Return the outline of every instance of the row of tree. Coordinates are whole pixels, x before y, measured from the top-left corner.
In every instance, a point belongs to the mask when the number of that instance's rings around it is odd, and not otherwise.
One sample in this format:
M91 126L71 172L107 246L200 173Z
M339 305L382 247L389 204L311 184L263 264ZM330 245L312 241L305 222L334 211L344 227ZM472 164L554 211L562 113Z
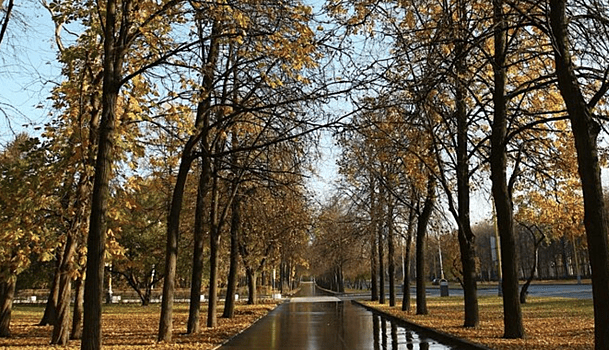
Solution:
M516 226L532 231L537 246L544 236L564 237L573 242L585 230L594 294L596 349L606 349L608 345L609 248L607 244L607 222L600 176L601 157L598 138L606 112L607 72L609 68L606 44L608 9L601 1L468 1L372 1L329 1L325 8L367 55L358 69L365 90L354 96L352 102L356 109L351 122L337 137L343 148L341 168L347 193L361 217L368 221L373 297L384 298L384 241L391 257L397 221L406 241L417 239L417 260L423 259L424 234L433 208L442 203L441 217L456 229L459 243L461 280L464 290L464 327L476 327L479 322L476 280L476 239L470 217L472 191L489 186L492 194L501 250L505 338L520 338L525 336L519 297L519 276ZM423 292L422 278L426 274L421 269L417 274L417 292ZM417 313L427 313L422 294L417 303ZM390 257L388 277L392 279L392 261Z
M200 332L199 311L205 273L209 301L207 327L217 325L218 280L226 279L227 293L224 317L233 317L234 296L241 265L248 279L250 303L255 301L257 275L270 263L280 266L289 280L303 253L294 247L305 245L310 218L303 176L309 167L317 131L331 122L318 106L345 85L335 84L323 67L330 39L314 34L312 9L298 1L223 1L217 2L116 0L71 3L62 0L43 3L55 23L55 39L63 78L52 91L53 115L38 139L21 136L3 151L2 186L19 192L2 197L3 250L0 322L3 337L9 335L10 310L17 276L35 258L56 261L55 275L44 321L54 326L51 343L62 345L82 335L81 349L101 349L101 307L105 270L122 277L139 293L143 303L149 302L151 286L162 279L163 287L158 341L171 341L173 332L173 304L179 263L190 267L190 306L187 334ZM70 307L73 282L78 296L73 318ZM193 252L182 254L182 247L189 246Z
M349 122L336 134L345 154L340 162L345 192L357 210L356 217L367 223L365 247L369 252L373 298L385 298L385 269L392 284L396 268L391 258L385 267L385 255L395 255L398 234L404 239L408 258L412 241L416 241L416 259L422 262L427 225L441 218L457 227L466 327L479 325L476 279L476 239L470 217L470 196L490 176L501 250L505 338L525 337L519 300L516 227L519 221L538 235L563 234L584 225L594 291L596 348L605 349L609 343L609 253L606 215L600 177L601 157L598 144L609 86L607 40L609 11L602 1L416 0L399 1L333 0L325 2L325 24L313 29L313 10L298 1L231 0L215 2L123 0L78 3L55 1L45 4L53 19L63 79L52 92L53 122L46 127L36 157L45 167L15 168L2 180L28 179L36 200L19 202L3 211L25 209L7 218L15 244L8 247L1 295L10 295L14 279L34 249L45 259L57 258L58 323L53 342L65 343L72 276L86 276L83 350L101 348L101 300L106 254L121 255L119 235L121 208L111 201L158 181L167 195L163 273L163 299L158 340L171 341L173 301L181 233L186 225L193 235L191 311L188 332L198 331L198 307L205 246L209 248L209 326L215 325L220 249L224 230L230 226L232 264L241 256L250 278L265 260L250 257L251 249L239 244L243 240L254 242L263 234L271 243L296 234L286 228L278 237L259 227L292 219L270 216L247 228L256 238L244 235L245 209L257 202L285 213L289 202L300 203L301 177L315 132L330 124L320 106L346 91L350 101ZM315 227L327 242L318 247L355 247L328 232L361 232L335 208L323 214ZM423 263L417 265L417 312L426 313ZM191 226L181 217L188 192L196 199L188 209L194 214ZM272 206L264 193L283 200ZM128 208L136 203L128 199L116 202ZM56 223L53 229L36 223ZM307 212L290 208L290 215ZM349 262L337 257L335 266ZM434 214L441 202L446 209Z

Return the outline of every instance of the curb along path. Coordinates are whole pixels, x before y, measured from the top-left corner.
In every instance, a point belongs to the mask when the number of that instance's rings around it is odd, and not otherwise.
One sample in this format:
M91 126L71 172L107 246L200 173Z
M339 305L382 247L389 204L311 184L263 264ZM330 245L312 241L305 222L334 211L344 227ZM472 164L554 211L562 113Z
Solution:
M303 283L303 294L283 303L249 328L218 349L223 350L280 350L284 349L295 350L331 349L336 350L394 350L398 349L429 350L490 350L490 349L423 328L416 325L412 325L348 299L335 297L316 289L314 283Z
M404 325L407 328L412 329L444 343L450 345L458 347L458 349L467 350L494 350L484 345L475 343L465 339L459 338L447 333L431 328L425 327L420 325L392 315L379 310L375 308L362 303L356 300L352 300L353 303L362 307L393 322Z

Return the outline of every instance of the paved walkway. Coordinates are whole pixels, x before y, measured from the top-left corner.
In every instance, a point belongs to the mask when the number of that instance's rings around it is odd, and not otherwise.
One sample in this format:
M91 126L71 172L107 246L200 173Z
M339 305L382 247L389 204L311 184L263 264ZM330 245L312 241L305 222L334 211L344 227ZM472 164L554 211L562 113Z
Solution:
M279 306L247 330L237 336L219 349L222 350L284 350L327 350L369 350L392 349L452 349L434 341L420 336L414 332L397 325L350 302L331 296L315 295L314 284L303 284L302 294L311 296L293 298Z

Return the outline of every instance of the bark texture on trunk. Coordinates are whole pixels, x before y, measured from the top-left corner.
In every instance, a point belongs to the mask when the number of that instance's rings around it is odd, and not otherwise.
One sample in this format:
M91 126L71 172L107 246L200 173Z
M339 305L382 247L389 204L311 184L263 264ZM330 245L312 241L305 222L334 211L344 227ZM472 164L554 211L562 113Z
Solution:
M125 30L117 35L117 0L107 0L106 5L104 36L102 107L94 180L91 201L91 210L87 243L87 265L84 300L87 307L84 312L83 333L81 344L81 350L100 350L102 345L101 319L102 315L102 295L104 276L105 249L107 230L106 216L109 196L109 183L112 176L112 167L115 150L114 138L116 122L116 112L122 77L122 71L127 41L126 34L130 30ZM120 11L125 14L132 11L132 2L123 5Z
M395 255L394 238L393 215L393 204L388 209L388 248L388 267L389 289L389 305L393 308L396 304L395 277Z
M506 81L505 57L506 53L506 26L502 8L503 0L493 0L495 29L494 34L495 43L494 80L495 89L493 98L495 110L491 138L491 170L492 190L495 206L497 221L497 226L500 238L502 266L502 285L504 316L504 338L523 338L525 334L522 318L522 313L519 300L516 241L514 235L512 201L507 179L507 127L508 123L507 116L507 103L505 95Z
M377 247L376 230L372 228L371 233L371 240L370 238L371 245L371 301L379 301L378 278L378 257L377 259L378 254Z
M193 154L196 146L200 141L204 144L209 133L211 101L210 97L218 55L218 24L214 23L211 34L212 40L209 47L209 52L206 52L205 45L201 45L201 57L207 57L206 65L211 69L207 69L203 77L203 88L200 95L207 97L197 104L197 112L195 122L195 131L188 140L182 152L180 164L171 202L167 228L167 239L162 303L158 338L158 342L168 342L172 341L173 323L173 308L175 289L175 280L177 267L178 241L181 211L187 177L194 159ZM207 36L198 27L201 44L206 40Z
M61 257L63 254L63 249L61 249L59 253L56 254L57 261L54 275L52 284L50 289L50 293L45 306L45 310L42 318L39 324L40 326L53 325L55 324L57 319L56 312L57 303L59 292L59 281L60 273L59 271L61 263Z
M569 45L569 39L567 27L566 0L550 0L550 22L554 38L555 62L559 88L565 102L571 123L576 146L579 174L581 179L585 213L584 217L590 262L592 270L592 282L595 324L595 350L609 350L609 252L608 231L609 224L606 213L601 180L601 170L598 153L597 138L600 131L600 126L593 118L591 107L585 101L576 76Z
M75 301L72 320L72 325L70 335L70 340L80 340L82 337L82 326L84 307L84 281L82 276L76 279L74 288L75 290Z
M159 327L158 342L170 342L172 339L173 323L173 307L175 288L175 278L177 269L178 241L180 217L185 186L192 159L189 153L184 153L182 157L172 197L168 222L166 238L167 240L166 246L165 267L163 289Z
M10 337L11 335L10 326L12 310L12 306L15 292L16 282L16 276L9 276L7 279L0 282L0 337Z
M71 290L73 266L72 260L76 250L77 243L74 236L72 229L68 232L59 270L59 289L57 306L56 311L57 318L52 333L51 344L66 346L69 340L70 331L71 297L72 295Z
M113 154L112 135L114 131L114 109L116 105L117 93L106 98L104 103L108 105L107 109L112 110L111 115L105 118L109 122L103 123L98 150L98 154L93 192L90 226L87 247L88 247L86 280L85 285L85 302L87 306L84 315L84 332L81 346L81 350L101 350L102 337L101 330L101 310L104 273L106 230L106 216L108 200L108 186L111 175L111 166Z
M218 272L220 240L220 233L218 228L212 228L212 234L210 238L210 274L209 297L208 310L207 327L217 327L217 316L218 288Z
M377 224L376 231L377 229L378 249L379 285L379 304L385 304L386 300L385 281L385 267L384 240L382 220L378 219ZM377 215L380 215L380 207L377 210Z
M247 279L248 285L248 300L247 304L250 305L255 305L257 302L257 292L256 288L257 288L256 284L257 276L255 269L247 267L246 270Z
M239 235L241 227L240 205L241 197L237 194L232 204L231 226L230 231L231 235L230 252L230 261L229 274L227 284L227 292L224 310L222 318L230 318L234 317L235 297L237 286L237 275L239 263ZM283 273L280 274L283 278ZM281 285L283 291L283 284L282 286Z
M411 307L410 302L410 260L411 246L413 234L414 226L414 222L416 214L413 206L414 200L411 204L411 207L409 211L409 215L407 233L405 245L405 254L403 264L403 290L402 311L410 311Z
M216 315L218 298L219 260L219 253L221 238L221 223L219 209L220 205L219 200L219 183L218 170L220 165L218 160L213 166L212 179L211 209L210 214L211 229L210 232L210 271L208 307L207 323L207 327L217 327L217 313Z
M378 273L379 269L378 262L378 247L377 243L376 220L377 220L375 211L376 205L376 198L375 194L376 188L373 179L372 182L370 192L370 231L371 259L371 301L379 301L378 278Z
M425 200L422 211L419 214L417 222L416 239L416 307L417 305L416 314L420 315L424 315L428 314L426 299L426 293L425 254L425 249L427 225L431 216L435 201L435 179L431 175L428 180L428 186Z
M201 172L199 176L199 181L197 195L194 233L193 256L189 313L187 324L187 334L195 334L200 332L200 311L201 297L202 277L204 265L204 250L205 232L204 228L205 216L205 198L208 191L208 185L210 176L209 157L204 157L201 168ZM202 146L207 147L205 139Z
M464 304L464 327L477 327L479 323L479 317L476 276L476 265L475 236L471 228L470 213L470 176L468 147L469 120L466 102L467 92L467 82L463 80L467 73L466 61L467 55L465 41L461 40L455 44L456 68L456 74L455 78L456 90L457 145L456 153L457 163L456 167L457 183L457 201L458 205L456 219L458 223L458 237L463 278ZM464 27L467 23L467 11L465 1L459 0L457 7L457 15L460 20L457 24L459 38L464 38L468 29Z

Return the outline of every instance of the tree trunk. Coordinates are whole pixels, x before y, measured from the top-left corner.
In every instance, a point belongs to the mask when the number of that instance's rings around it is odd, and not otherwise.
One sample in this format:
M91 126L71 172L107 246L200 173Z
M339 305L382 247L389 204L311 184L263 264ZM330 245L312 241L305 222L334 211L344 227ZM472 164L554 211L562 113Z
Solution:
M236 295L239 261L239 245L241 225L240 205L243 197L237 193L239 184L241 163L239 157L239 152L232 155L231 164L233 176L232 188L233 200L230 206L231 210L230 238L230 258L229 273L227 283L227 291L225 301L225 305L222 318L233 318L235 306L235 293ZM233 135L231 142L233 150L239 148L239 140L237 135ZM280 280L283 281L283 264L280 264ZM283 282L281 288L282 294L283 292Z
M464 308L464 327L477 327L479 323L479 309L477 295L476 270L475 245L475 240L468 218L467 223L463 226L463 230L466 233L459 233L459 237L461 253L461 260L463 271Z
M435 179L431 176L428 177L428 187L423 209L419 215L417 223L416 240L416 294L416 305L417 307L416 314L420 315L424 315L428 314L426 299L426 290L425 283L426 279L425 272L425 240L427 225L431 216L435 201Z
M209 302L207 310L207 327L216 327L218 324L218 317L216 314L218 306L218 265L220 258L220 234L219 229L218 227L212 228L210 240L209 255L210 253L209 262Z
M10 327L12 307L16 284L16 275L10 275L7 279L0 282L0 338L5 338L11 336Z
M247 267L246 266L246 271L248 286L248 300L247 304L249 305L253 305L257 304L257 292L256 288L257 288L256 284L257 276L255 269Z
M377 254L378 256L377 243L376 221L375 202L375 190L374 179L372 182L370 196L370 233L371 255L371 301L379 301L378 280L378 274L379 268Z
M198 187L197 195L194 234L192 274L189 311L189 315L187 323L187 334L195 334L200 332L200 310L201 296L202 278L204 263L204 248L205 232L204 227L205 207L205 198L208 191L208 185L210 176L209 161L209 157L203 157ZM206 140L202 141L202 147L207 147Z
M508 188L506 171L507 167L506 141L507 127L507 104L505 95L506 77L505 62L506 26L502 8L503 0L493 0L495 30L494 34L495 42L495 61L493 66L495 90L493 95L495 111L492 127L491 144L491 169L492 191L496 208L497 224L500 237L502 268L502 286L504 313L504 338L523 338L525 335L518 292L518 281L516 245L513 224L513 210L510 192Z
M338 266L337 270L338 278L338 292L340 293L344 293L345 291L344 277L343 270L342 266Z
M104 274L105 246L106 238L106 215L108 199L108 186L111 173L111 166L113 154L112 135L114 131L114 110L117 94L104 98L105 109L109 110L102 127L98 149L98 156L96 164L95 179L93 191L90 225L87 245L88 249L87 262L87 278L85 284L85 302L87 306L84 315L84 334L81 346L81 350L101 350L101 309Z
M376 228L377 232L378 244L379 278L379 303L384 305L386 301L385 282L384 245L382 220L379 219L381 209L382 208L377 208L376 214L377 216L377 224Z
M220 164L214 164L213 177L211 208L210 220L211 224L210 237L210 269L209 292L207 327L217 327L217 313L216 315L218 298L218 275L219 253L221 236L220 234L219 205L219 192L218 175L217 170Z
M520 293L519 299L521 304L525 304L528 293L528 289L535 275L535 271L537 267L537 262L539 251L539 247L536 243L534 250L534 260L533 265L527 279L521 288Z
M114 136L116 120L116 110L118 97L121 84L122 69L125 49L122 35L117 35L116 20L117 15L116 0L107 0L105 13L103 74L102 107L94 180L91 203L90 223L87 245L87 265L84 300L87 306L84 312L83 337L81 344L81 350L100 350L102 342L101 321L102 292L103 288L105 249L107 229L106 216L109 194L109 183L112 173L112 166L114 155ZM132 9L128 3L122 10L128 12Z
M581 179L584 202L584 222L586 230L590 263L592 270L592 280L595 326L595 350L609 350L609 292L609 253L608 230L609 224L604 202L601 178L601 171L598 154L597 139L600 128L599 124L592 119L592 109L596 101L590 106L585 101L575 73L571 56L567 29L566 6L566 0L550 0L550 23L554 37L555 63L558 80L558 85L566 105L573 132L577 154L579 174Z
M234 318L235 298L237 283L237 276L239 260L239 249L238 245L239 241L239 235L241 222L240 213L240 205L241 197L237 195L232 204L232 209L231 226L230 230L231 236L230 261L229 274L227 284L227 291L225 305L222 318ZM284 269L282 264L282 268L280 269L281 283L281 289L283 294L283 285Z
M545 238L545 234L538 227L537 230L542 234L538 240L532 228L522 223L521 224L531 235L533 241L534 247L534 257L533 264L530 270L530 272L527 276L527 280L521 288L520 293L520 303L522 304L526 303L526 299L528 292L528 288L530 285L536 274L538 264L539 256L539 249Z
M560 240L561 250L561 254L563 265L563 279L567 279L571 276L567 248L567 243L565 238L563 235Z
M200 311L201 297L202 277L204 262L204 232L201 221L195 224L193 262L192 266L191 287L189 309L189 315L187 323L187 334L195 334L200 332ZM199 221L199 214L198 214L194 221ZM198 203L196 207L200 207Z
M56 311L57 319L52 332L51 344L66 346L69 340L70 324L71 289L73 266L72 260L76 249L76 242L73 231L75 227L71 227L68 232L61 260L61 265L59 270L60 276L58 299Z
M377 254L378 256L377 247L376 230L372 227L371 234L371 240L370 238L371 244L371 301L379 301L378 280L378 263Z
M45 310L42 318L39 324L41 326L51 325L55 325L57 320L56 311L57 304L59 292L59 282L60 274L61 256L63 256L63 248L56 255L57 261L52 284L50 289L50 293L46 303Z
M573 250L574 254L575 266L576 272L575 270L577 283L580 286L582 282L581 279L581 272L579 256L578 250L576 242L576 238L573 238L572 243Z
M410 302L410 253L413 233L415 216L415 211L413 205L414 201L411 201L411 206L409 212L408 226L407 231L407 235L405 245L405 254L403 264L403 290L402 311L410 311L411 307Z
M79 276L75 281L75 301L72 320L72 324L70 336L70 340L80 340L82 337L82 324L84 308L84 283L83 276Z
M280 292L283 296L284 295L286 291L284 286L285 286L287 279L288 281L287 274L287 264L284 259L283 255L282 254L280 265ZM232 249L232 241L231 243L231 251ZM229 274L230 276L230 271Z
M467 74L465 41L460 40L455 43L455 89L457 129L456 163L457 197L458 207L456 211L452 208L452 212L458 224L458 238L463 277L464 305L464 327L476 327L479 322L476 275L475 236L471 228L470 215L470 177L468 143L469 122L466 102L467 90L466 83L462 78ZM463 27L467 22L467 11L464 1L460 0L456 9L459 20L456 24L457 30L457 36L461 39L465 37L467 29Z
M388 209L388 223L388 252L389 292L389 303L390 307L394 307L396 303L395 280L395 255L394 238L393 215L393 203Z
M178 244L180 217L185 186L192 159L190 155L190 151L194 145L191 145L190 149L185 149L182 157L173 193L168 221L166 238L167 238L166 250L164 279L158 339L159 342L170 342L172 338L173 318L173 307L175 287L175 279L177 266Z
M179 225L185 186L189 170L194 159L192 155L195 147L200 139L205 140L209 132L209 117L211 105L210 94L213 85L214 73L218 55L218 26L215 22L211 34L212 40L207 55L203 44L201 48L201 57L207 57L206 66L214 69L207 69L203 78L202 96L209 96L198 103L195 123L196 131L188 140L183 150L170 208L170 213L168 218L166 256L161 312L158 338L158 342L170 342L172 338L173 326L173 307L175 288L175 281L177 265ZM198 32L201 38L206 34Z
M53 328L53 331L51 340L51 344L54 344L63 346L67 345L69 338L70 327L71 283L71 279L68 273L62 273L61 280L57 311L57 321Z
M150 282L146 284L144 293L143 294L140 298L141 300L141 306L149 306L151 300L152 292L152 286L151 282Z

